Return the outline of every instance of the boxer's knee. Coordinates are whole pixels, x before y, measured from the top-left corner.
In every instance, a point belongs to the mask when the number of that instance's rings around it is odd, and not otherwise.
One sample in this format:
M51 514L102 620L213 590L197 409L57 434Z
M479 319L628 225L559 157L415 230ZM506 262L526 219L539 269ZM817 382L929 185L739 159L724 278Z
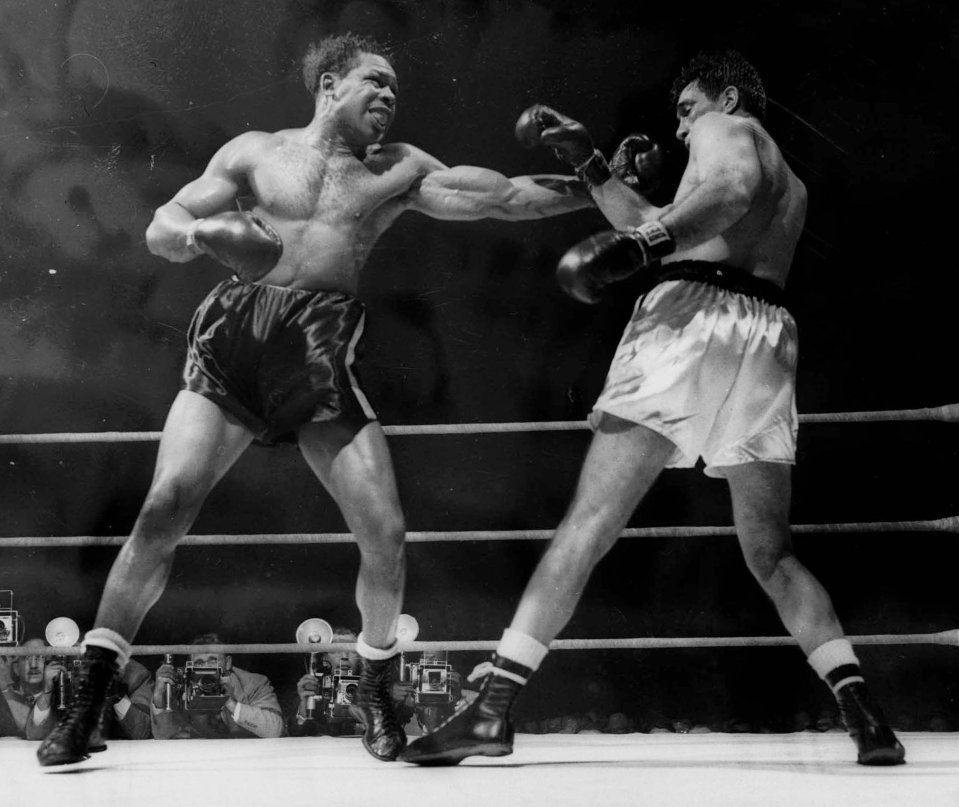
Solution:
M748 569L764 588L777 587L788 577L790 561L794 556L792 552L782 547L766 545L760 545L744 548L744 556Z
M361 552L372 559L393 560L401 556L404 550L406 530L405 520L401 512L392 508L381 508L367 514L362 528L356 535Z
M206 482L192 478L166 476L155 480L142 506L137 524L139 532L146 538L161 541L168 537L177 539L187 529L198 513L212 485L212 479Z

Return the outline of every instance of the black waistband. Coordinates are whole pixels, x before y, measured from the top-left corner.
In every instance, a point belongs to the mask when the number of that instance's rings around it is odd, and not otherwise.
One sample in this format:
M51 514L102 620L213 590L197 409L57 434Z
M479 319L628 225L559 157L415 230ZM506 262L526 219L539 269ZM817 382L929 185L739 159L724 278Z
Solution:
M780 287L768 280L756 277L740 269L720 263L694 260L683 260L662 265L656 273L656 283L674 280L687 280L704 282L730 291L752 297L776 306L785 307L786 294Z

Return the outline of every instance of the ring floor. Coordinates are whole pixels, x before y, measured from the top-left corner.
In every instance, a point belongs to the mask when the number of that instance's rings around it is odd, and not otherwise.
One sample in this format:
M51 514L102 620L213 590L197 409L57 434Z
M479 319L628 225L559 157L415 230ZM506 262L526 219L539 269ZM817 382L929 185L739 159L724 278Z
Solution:
M908 764L892 768L867 768L855 764L853 743L843 733L763 735L722 734L518 735L514 755L498 759L472 758L453 768L421 768L401 763L381 763L369 756L356 738L287 738L268 740L117 741L73 771L46 772L35 763L35 743L12 738L0 739L0 784L4 804L150 807L170 804L288 807L295 805L402 805L464 807L486 805L534 807L648 805L655 807L771 807L796 805L822 807L957 807L959 803L959 733L902 733Z

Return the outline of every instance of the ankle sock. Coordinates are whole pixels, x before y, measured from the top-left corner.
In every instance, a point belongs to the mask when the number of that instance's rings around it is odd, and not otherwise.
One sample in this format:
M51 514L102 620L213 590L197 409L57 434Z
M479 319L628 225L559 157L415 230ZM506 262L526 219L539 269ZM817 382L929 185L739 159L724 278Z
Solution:
M125 638L118 633L108 628L94 628L85 635L82 646L85 655L92 657L105 657L109 660L115 659L119 670L123 669L129 660L131 653L131 645ZM112 658L102 652L94 652L95 650L106 651L112 654Z
M845 637L826 642L818 647L809 654L808 661L814 670L830 687L834 694L838 694L839 690L850 683L864 683L858 660L849 641Z

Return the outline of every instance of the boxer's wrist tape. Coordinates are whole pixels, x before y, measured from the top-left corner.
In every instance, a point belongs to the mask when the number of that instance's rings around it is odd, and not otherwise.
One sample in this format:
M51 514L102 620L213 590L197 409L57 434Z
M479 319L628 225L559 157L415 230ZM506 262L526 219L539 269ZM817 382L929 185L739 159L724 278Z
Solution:
M611 178L611 172L609 166L604 156L598 149L594 149L593 154L584 162L574 169L577 177L586 184L591 187L601 185Z
M664 257L675 251L676 244L668 229L659 221L648 221L633 229L634 235L642 241L644 245L654 258Z

